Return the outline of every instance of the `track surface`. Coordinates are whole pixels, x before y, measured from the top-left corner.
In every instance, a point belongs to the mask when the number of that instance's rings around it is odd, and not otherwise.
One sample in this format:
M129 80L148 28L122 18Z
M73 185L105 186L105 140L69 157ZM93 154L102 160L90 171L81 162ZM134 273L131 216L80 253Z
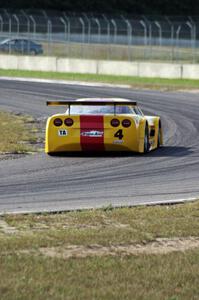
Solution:
M130 205L174 199L182 199L199 196L199 94L171 93L151 91L134 91L130 89L68 85L24 82L0 80L0 109L15 112L27 113L39 118L44 118L54 112L56 108L49 108L45 106L45 100L61 100L82 97L123 97L138 100L145 113L151 115L155 113L161 116L164 129L164 140L165 146L159 150L145 155L128 154L124 155L112 154L97 156L74 155L62 157L49 157L44 154L38 154L17 159L0 161L0 212L17 212L63 210L93 207L100 207L108 205Z

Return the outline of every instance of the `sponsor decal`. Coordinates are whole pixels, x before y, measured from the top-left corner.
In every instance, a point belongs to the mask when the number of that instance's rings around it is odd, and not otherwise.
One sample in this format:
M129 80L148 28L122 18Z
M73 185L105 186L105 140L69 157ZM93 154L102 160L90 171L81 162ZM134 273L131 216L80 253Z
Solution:
M103 137L103 133L104 135L103 131L100 131L93 130L89 131L81 132L81 136L90 137Z
M59 129L58 132L58 136L63 136L61 137L66 136L68 135L68 131L64 129Z
M124 142L124 140L115 140L114 139L113 144L123 144Z

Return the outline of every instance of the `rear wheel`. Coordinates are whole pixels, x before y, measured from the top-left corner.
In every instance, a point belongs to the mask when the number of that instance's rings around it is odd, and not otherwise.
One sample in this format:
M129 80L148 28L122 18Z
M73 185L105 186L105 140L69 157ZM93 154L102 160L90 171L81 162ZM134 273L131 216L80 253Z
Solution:
M144 153L150 152L149 151L149 146L150 148L149 141L149 133L148 126L146 123L145 129L144 144Z
M159 123L158 134L157 147L158 149L160 147L161 143L161 123Z

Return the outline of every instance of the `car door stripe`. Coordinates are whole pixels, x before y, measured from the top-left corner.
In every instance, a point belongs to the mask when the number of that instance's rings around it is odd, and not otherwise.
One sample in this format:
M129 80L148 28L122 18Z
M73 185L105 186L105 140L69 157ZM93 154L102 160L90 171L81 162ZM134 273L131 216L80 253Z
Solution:
M83 151L103 151L105 150L104 145L104 120L103 116L93 116L81 115L80 118L80 139L81 147Z

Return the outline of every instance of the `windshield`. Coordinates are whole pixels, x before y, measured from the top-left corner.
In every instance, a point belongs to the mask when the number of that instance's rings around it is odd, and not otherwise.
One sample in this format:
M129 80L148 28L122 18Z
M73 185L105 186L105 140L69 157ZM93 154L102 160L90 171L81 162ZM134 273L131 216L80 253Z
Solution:
M114 111L114 106L112 105L79 105L71 105L70 108L70 114L79 115L81 114L86 115L94 115L98 115L115 114L113 113L120 114L134 114L136 113L133 108L133 107L121 105L117 105ZM69 113L69 110L67 110L66 113Z

